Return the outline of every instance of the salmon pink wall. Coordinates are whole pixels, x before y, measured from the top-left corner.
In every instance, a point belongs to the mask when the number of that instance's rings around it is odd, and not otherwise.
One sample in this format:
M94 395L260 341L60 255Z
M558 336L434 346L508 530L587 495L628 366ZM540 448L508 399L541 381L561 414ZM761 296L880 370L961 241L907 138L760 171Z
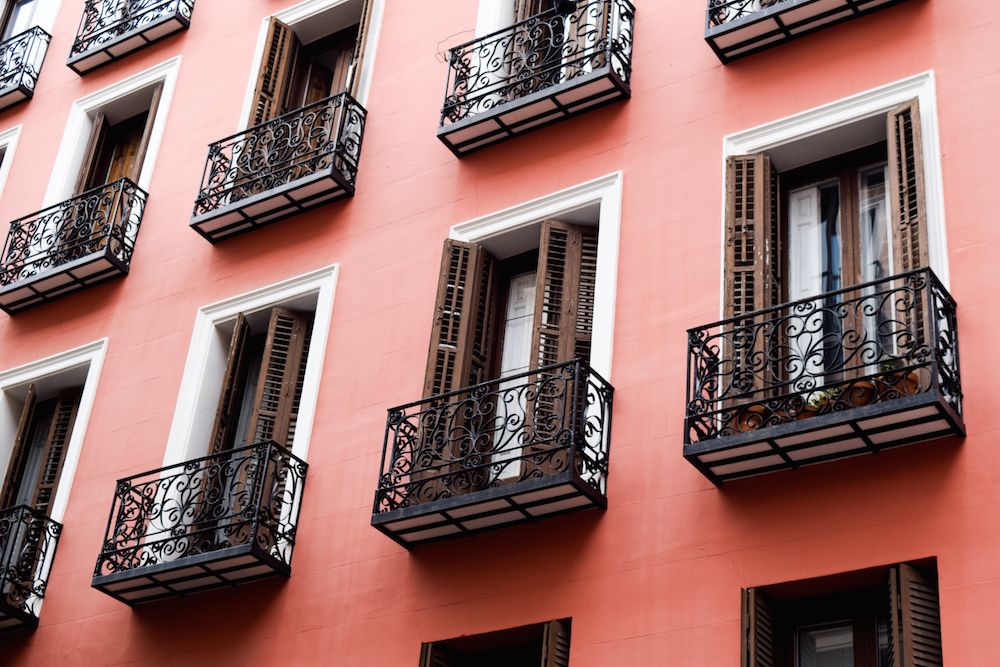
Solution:
M190 30L81 78L64 66L84 2L64 0L34 100L0 114L0 130L23 123L23 133L0 205L0 218L9 220L39 210L72 101L181 53L183 60L129 277L11 318L0 316L0 368L12 367L107 336L110 341L38 629L29 635L0 638L0 662L16 665L314 664L416 667L421 642L571 616L573 667L664 665L731 666L739 664L740 589L930 556L938 558L944 652L953 667L997 665L992 639L1000 612L1000 346L1000 273L996 270L1000 228L995 222L1000 88L1000 3L981 0L913 0L722 67L703 40L705 0L637 0L632 99L457 160L434 137L446 74L436 52L473 35L475 0L387 0L378 46L356 197L212 247L187 227L208 145L237 129L262 18L293 3L289 0L198 0ZM719 313L722 139L726 135L928 70L936 72L952 293L957 301L968 436L714 487L681 457L686 328L716 320ZM453 225L621 169L624 180L612 381L617 389L607 511L578 514L405 551L369 525L387 407L416 399L421 390L442 240ZM117 477L160 467L198 307L334 262L341 266L309 460L310 466L291 578L131 609L89 587Z

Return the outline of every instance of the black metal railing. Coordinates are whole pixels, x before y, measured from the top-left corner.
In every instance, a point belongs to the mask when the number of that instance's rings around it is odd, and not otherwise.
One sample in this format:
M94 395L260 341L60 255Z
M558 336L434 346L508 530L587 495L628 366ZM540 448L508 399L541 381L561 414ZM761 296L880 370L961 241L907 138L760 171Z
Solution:
M961 396L955 302L930 269L921 269L748 314L688 331L688 368L685 443L739 434L767 427L924 393L937 392L961 415Z
M3 606L37 618L39 604L44 597L52 562L62 526L49 518L43 513L29 506L22 505L0 510L0 593Z
M51 36L45 30L36 26L0 43L0 90L5 90L18 88L33 93Z
M294 545L300 504L308 465L274 442L266 442L193 460L125 478L118 481L102 550L95 567L95 577L124 572L138 568L169 563L185 557L210 554L235 547L255 548L288 566Z
M450 49L448 78L441 118L441 126L467 119L551 86L566 83L600 69L610 67L626 85L630 79L634 13L630 0L577 0L575 10L568 12L552 9L485 36Z
M194 216L210 212L255 195L274 190L299 179L332 167L340 173L352 188L356 178L366 115L365 109L349 94L341 93L308 105L251 128L210 145L199 194L194 207Z
M707 28L714 28L754 14L787 0L709 0L707 14Z
M129 179L120 179L85 192L71 199L12 222L4 247L0 269L0 285L10 285L30 278L47 270L61 266L96 253L109 252L126 267L130 261L148 194Z
M573 470L600 494L604 493L608 469L610 428L613 387L584 362L577 359L451 392L389 409L380 478L374 506L375 514Z
M194 7L194 0L86 0L82 17L70 55L71 59L77 56L108 45L151 24L175 17L189 21Z

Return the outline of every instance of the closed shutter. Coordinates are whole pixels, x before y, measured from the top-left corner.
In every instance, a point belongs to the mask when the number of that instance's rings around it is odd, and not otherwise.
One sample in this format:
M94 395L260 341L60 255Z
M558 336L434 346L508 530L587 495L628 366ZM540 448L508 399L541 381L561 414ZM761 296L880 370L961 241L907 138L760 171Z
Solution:
M28 439L33 417L36 400L36 392L34 384L28 386L24 405L21 412L9 462L0 499L0 509L10 508L14 503L18 493L28 455L29 444Z
M443 646L432 643L425 643L421 645L420 667L452 667L454 664L452 653Z
M569 661L571 628L569 619L552 620L544 625L543 636L541 667L568 667Z
M283 446L291 446L290 437L293 427L301 367L306 361L304 354L306 341L306 333L310 325L306 316L283 308L274 308L271 313L250 424L247 445L272 440Z
M742 590L742 605L741 624L742 636L741 663L742 667L774 667L776 664L774 613L770 599L763 593L754 588Z
M929 266L923 158L918 100L915 99L889 112L887 119L889 189L888 194L895 266L896 272L907 272Z
M889 626L889 635L890 652L889 667L939 667L943 664L940 627L939 597L936 577L914 566L904 563L890 569L889 578L890 613Z
M285 98L291 85L295 59L300 47L298 39L292 29L286 24L271 16L269 22L263 57L253 96L248 126L255 126L274 118L282 113Z
M246 343L250 333L245 317L241 313L237 317L230 343L221 393L209 442L208 454L216 454L234 447L239 417L241 390L245 382L247 367Z
M36 482L32 505L37 510L47 515L58 484L65 458L66 450L80 400L79 391L60 395L55 406L54 413L42 455L42 465Z

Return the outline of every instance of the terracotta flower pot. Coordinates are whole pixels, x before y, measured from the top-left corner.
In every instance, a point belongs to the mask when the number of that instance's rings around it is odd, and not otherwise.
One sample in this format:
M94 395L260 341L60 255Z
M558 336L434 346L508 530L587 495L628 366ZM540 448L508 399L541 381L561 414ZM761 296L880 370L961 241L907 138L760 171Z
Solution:
M742 433L755 430L762 426L765 420L766 408L761 405L752 405L740 410L736 414L731 421L731 428L736 432Z
M859 380L846 387L841 394L841 399L855 407L861 407L870 404L876 396L876 388L873 382L866 380Z

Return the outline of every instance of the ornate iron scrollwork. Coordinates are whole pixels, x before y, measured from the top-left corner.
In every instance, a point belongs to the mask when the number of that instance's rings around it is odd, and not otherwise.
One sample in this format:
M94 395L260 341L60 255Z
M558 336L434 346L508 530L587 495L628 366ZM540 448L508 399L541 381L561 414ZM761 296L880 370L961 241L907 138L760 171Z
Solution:
M708 9L708 27L716 27L746 17L780 3L785 0L709 0Z
M0 43L0 90L19 88L29 91L34 90L45 53L51 38L49 34L41 28L36 26Z
M52 560L61 530L61 525L32 507L22 505L0 511L0 600L4 606L36 616L40 602L44 597Z
M71 57L82 54L116 41L134 31L140 30L145 26L172 17L178 16L189 21L193 12L194 0L87 0L74 43L71 50Z

